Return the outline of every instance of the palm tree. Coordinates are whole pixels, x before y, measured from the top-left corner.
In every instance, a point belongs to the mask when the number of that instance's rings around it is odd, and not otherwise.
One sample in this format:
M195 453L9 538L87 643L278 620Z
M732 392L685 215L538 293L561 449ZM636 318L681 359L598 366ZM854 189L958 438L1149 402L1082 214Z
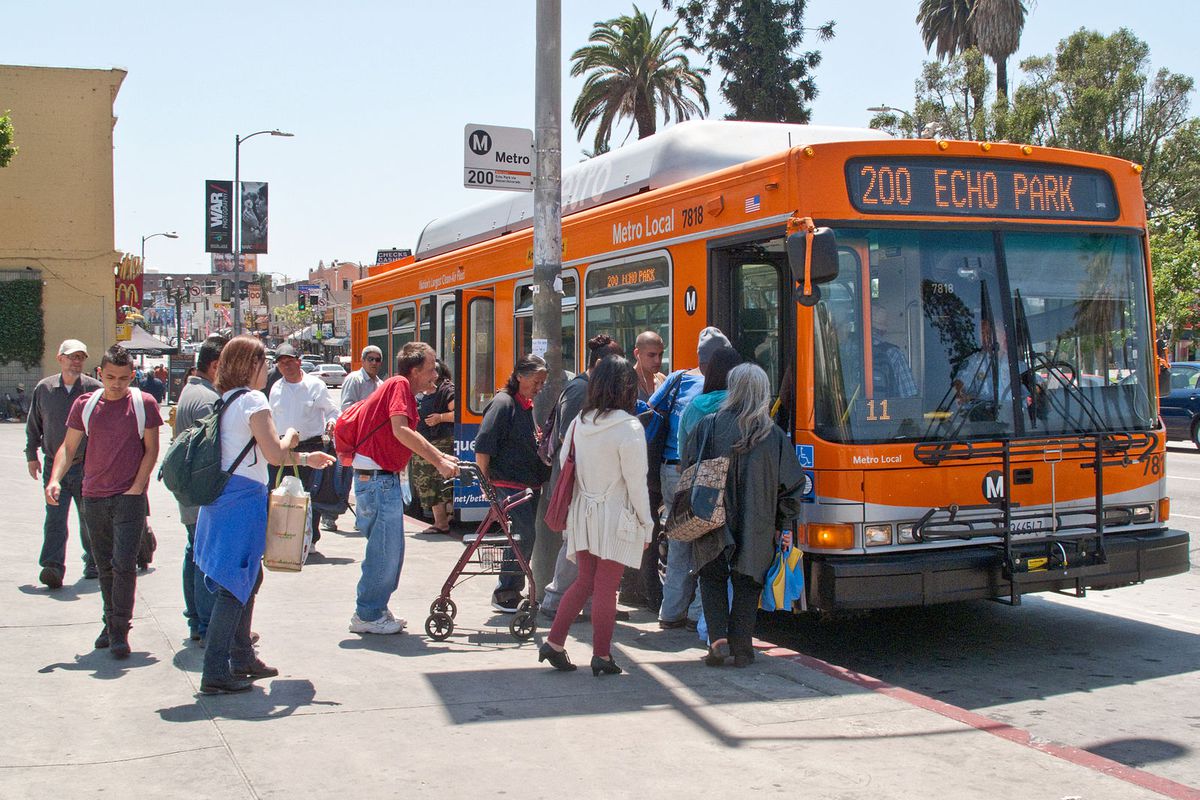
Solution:
M923 40L927 50L933 49L936 43L935 53L938 59L949 59L975 45L975 36L971 21L971 16L977 0L922 0L915 21L920 25Z
M1022 0L975 0L975 6L971 14L971 24L979 50L996 64L997 98L1007 102L1008 92L1007 58L1017 51L1026 16L1028 10Z
M595 23L588 45L573 52L571 75L577 77L586 74L584 85L573 107L571 119L579 138L594 121L598 123L594 140L596 153L608 149L614 123L631 117L641 139L655 133L657 111L661 106L664 124L674 116L677 121L707 114L709 108L705 93L704 68L691 68L675 25L653 34L653 20L635 6L633 15Z
M1008 91L1007 58L1017 51L1027 11L1025 0L921 0L916 20L920 27L926 49L935 49L938 59L948 59L974 46L996 64L997 97L1007 100Z

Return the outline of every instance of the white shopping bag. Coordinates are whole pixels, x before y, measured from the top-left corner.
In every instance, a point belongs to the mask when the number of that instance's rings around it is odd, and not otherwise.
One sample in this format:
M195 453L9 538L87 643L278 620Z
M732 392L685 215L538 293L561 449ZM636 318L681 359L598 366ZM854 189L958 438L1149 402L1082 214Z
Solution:
M299 572L306 560L312 543L310 497L297 475L281 475L276 487L269 496L268 519L263 563L266 568L275 571Z

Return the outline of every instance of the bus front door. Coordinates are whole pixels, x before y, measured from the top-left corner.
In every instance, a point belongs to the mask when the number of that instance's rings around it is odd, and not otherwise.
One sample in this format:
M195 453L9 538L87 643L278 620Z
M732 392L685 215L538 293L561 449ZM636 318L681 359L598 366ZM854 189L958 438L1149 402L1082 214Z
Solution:
M794 428L794 402L796 377L793 369L795 344L790 332L794 331L794 304L791 300L789 272L783 248L783 238L778 238L712 249L710 256L710 319L728 336L744 361L758 364L768 374L773 398L772 411L774 418L790 435Z

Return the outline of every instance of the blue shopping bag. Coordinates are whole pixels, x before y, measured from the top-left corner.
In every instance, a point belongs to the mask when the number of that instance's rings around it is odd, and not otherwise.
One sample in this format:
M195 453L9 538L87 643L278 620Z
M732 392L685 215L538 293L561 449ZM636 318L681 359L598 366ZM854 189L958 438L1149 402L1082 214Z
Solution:
M804 583L802 564L802 552L794 546L785 547L777 546L776 556L764 578L764 585L759 607L767 611L790 611L796 601L803 595Z

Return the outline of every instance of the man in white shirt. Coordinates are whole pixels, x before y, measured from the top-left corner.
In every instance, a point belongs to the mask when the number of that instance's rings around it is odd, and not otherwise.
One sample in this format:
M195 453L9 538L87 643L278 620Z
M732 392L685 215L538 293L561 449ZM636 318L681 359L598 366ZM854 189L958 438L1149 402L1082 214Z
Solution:
M341 410L343 411L351 405L370 396L383 382L378 375L381 367L383 356L380 347L369 345L362 350L361 357L362 365L360 369L347 376L343 383L341 393Z
M283 344L276 350L276 363L282 378L271 387L269 400L272 416L279 430L295 429L299 433L300 442L296 449L296 453L324 451L324 433L330 430L339 413L325 385L320 379L304 373L297 353L291 345ZM302 465L299 469L301 480L306 489L312 490L313 470ZM312 528L314 545L320 537L319 521L320 512L314 507L312 511ZM270 466L270 486L274 488L280 467Z

